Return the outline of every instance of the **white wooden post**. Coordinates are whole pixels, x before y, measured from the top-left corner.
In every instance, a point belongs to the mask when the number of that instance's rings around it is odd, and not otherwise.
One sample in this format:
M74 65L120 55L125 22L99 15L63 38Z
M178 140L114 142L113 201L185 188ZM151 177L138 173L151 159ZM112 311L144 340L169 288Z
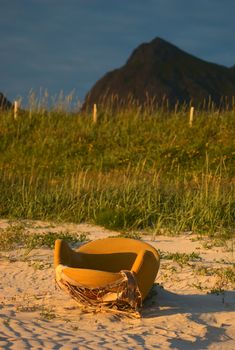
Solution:
M93 122L96 123L97 121L97 106L98 105L94 104L93 109Z
M19 103L16 99L14 102L14 117L15 121L17 118L19 106Z
M190 108L189 121L189 127L192 127L193 121L194 107L192 107Z

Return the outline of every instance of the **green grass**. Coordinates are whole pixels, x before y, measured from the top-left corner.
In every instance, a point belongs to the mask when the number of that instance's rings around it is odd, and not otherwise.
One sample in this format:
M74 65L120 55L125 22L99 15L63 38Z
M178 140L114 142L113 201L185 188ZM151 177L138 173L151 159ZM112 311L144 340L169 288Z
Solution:
M127 231L125 232L126 231L122 232L118 235L110 236L111 237L115 237L115 238L119 237L124 238L128 238L132 239L141 240L142 238L142 236L140 232Z
M182 110L177 113L162 112L151 114L133 110L122 111L113 115L110 111L100 111L98 123L93 125L91 115L66 113L59 110L39 111L22 112L16 121L10 114L2 113L0 120L0 216L6 218L34 219L96 223L112 229L131 230L149 230L156 234L163 232L175 234L184 231L190 231L209 234L214 237L221 236L225 239L233 236L235 216L235 191L234 187L235 169L235 111L217 112L196 112L193 127L188 128L188 113Z
M202 259L198 253L193 252L188 254L186 253L180 253L178 252L174 253L164 252L160 252L161 258L163 259L172 260L178 263L182 266L183 265L187 264L190 262L195 261L199 261Z
M55 243L55 239L63 239L71 243L84 242L88 240L87 234L72 234L68 232L51 232L31 234L26 230L24 225L18 224L9 226L5 229L0 230L0 250L5 251L12 249L18 248L19 247L23 247L29 249L29 250L42 247L46 247L53 248Z

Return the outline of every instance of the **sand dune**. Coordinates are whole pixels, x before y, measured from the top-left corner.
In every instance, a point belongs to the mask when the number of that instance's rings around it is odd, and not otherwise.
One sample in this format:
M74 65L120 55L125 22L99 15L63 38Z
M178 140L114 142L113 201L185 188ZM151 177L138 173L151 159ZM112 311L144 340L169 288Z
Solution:
M234 260L233 251L220 247L205 248L205 242L199 241L193 235L185 235L181 237L173 237L157 236L154 241L148 235L143 238L164 252L184 252L188 253L196 252L200 254L201 260L183 263L167 259L163 259L158 277L149 297L144 304L140 319L131 318L102 313L94 314L81 312L75 302L67 295L55 287L54 281L53 258L53 251L49 249L34 249L27 255L24 249L4 252L0 252L0 349L156 349L235 349L235 292L231 281L224 281L219 274L211 273L212 269L224 270L228 267L233 268ZM89 233L89 239L108 236L115 234L101 228L88 225L63 225L59 227L54 226L54 230L66 229ZM37 223L37 228L32 229L32 233L38 230L45 231L47 226ZM221 291L218 295L214 292L220 285ZM2 228L8 224L4 220Z

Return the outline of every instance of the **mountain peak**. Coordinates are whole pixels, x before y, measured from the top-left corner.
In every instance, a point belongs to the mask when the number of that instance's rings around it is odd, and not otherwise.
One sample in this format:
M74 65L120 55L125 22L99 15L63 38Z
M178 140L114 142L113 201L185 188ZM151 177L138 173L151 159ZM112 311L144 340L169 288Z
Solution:
M143 43L136 48L132 53L124 66L108 73L95 84L86 97L84 107L91 106L95 103L104 103L104 95L106 100L115 96L124 105L129 104L130 98L140 105L146 104L146 96L155 101L158 105L162 103L163 99L168 99L169 105L173 106L177 103L190 103L192 100L195 106L201 105L207 100L212 100L219 105L223 96L232 97L235 93L235 82L234 67L229 68L202 60L182 50L176 46L159 37L157 37L148 43Z
M167 57L171 57L178 54L183 53L183 51L179 49L179 48L165 40L159 37L157 37L148 43L144 43L137 47L133 52L127 62L131 62L134 60L144 59L144 61L147 57L150 58L151 56L157 58L166 59Z
M149 45L161 48L168 47L172 48L176 48L176 46L162 38L158 37L155 38L147 44L149 44Z

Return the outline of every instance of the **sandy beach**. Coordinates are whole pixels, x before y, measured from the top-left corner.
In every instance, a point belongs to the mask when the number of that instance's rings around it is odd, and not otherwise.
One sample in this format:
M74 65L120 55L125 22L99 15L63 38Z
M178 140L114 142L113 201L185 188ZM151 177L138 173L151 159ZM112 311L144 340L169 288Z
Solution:
M53 261L53 249L41 248L28 251L24 248L7 251L0 251L0 349L141 349L235 349L235 296L234 283L230 272L234 271L235 257L232 241L222 247L212 243L207 239L188 233L178 237L142 235L142 239L159 249L163 257L158 275L152 290L143 307L140 318L133 318L125 316L118 316L108 313L85 313L80 310L75 301L62 291L55 287ZM120 234L99 227L86 224L55 224L34 221L27 224L29 234L52 232L74 232L86 234L90 240L112 236ZM10 223L6 220L1 220L0 225L1 230L7 229ZM180 253L178 258L171 253Z

